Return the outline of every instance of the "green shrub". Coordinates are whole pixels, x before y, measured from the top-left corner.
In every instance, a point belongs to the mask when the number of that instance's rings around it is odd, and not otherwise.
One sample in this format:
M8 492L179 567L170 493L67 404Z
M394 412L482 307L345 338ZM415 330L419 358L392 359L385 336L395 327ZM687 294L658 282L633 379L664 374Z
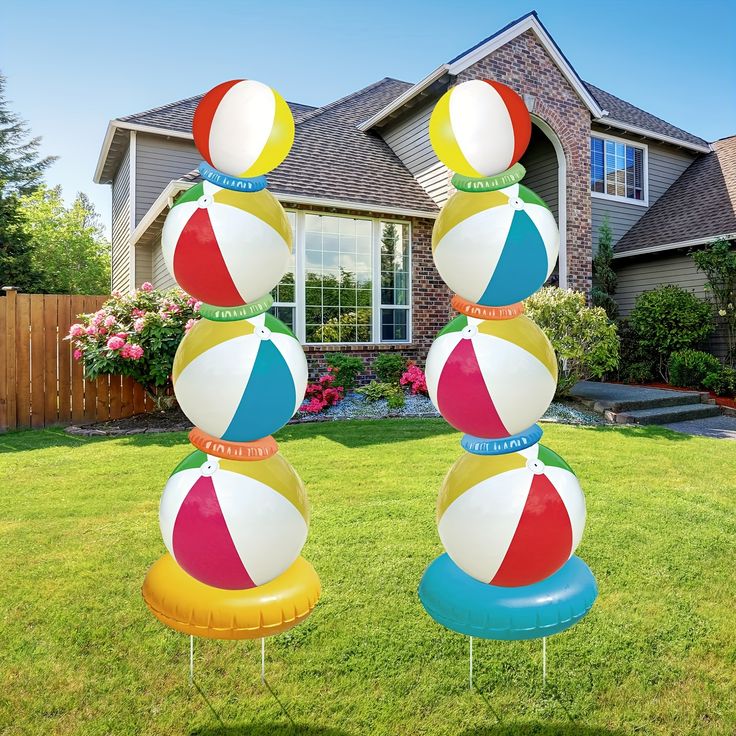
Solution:
M676 351L696 347L703 343L713 331L714 323L710 305L676 285L669 284L641 294L638 298L629 319L641 349L650 359L661 376L667 381L667 366L670 355Z
M726 366L722 366L718 372L709 373L703 380L703 387L719 396L736 396L736 369Z
M400 386L385 382L378 382L374 380L367 385L358 389L357 392L365 396L367 401L374 402L386 398L389 408L396 409L402 408L405 404L405 396L403 391Z
M341 353L328 353L325 357L326 364L332 369L332 373L335 378L336 385L342 386L346 391L351 389L355 386L357 378L364 370L365 367L362 359L356 356L352 356Z
M544 287L525 301L526 313L546 334L556 352L558 364L558 375L557 396L565 396L577 381L592 378L601 378L605 373L618 367L619 341L615 324L611 323L603 309L599 307L587 307L584 293L552 287Z
M619 375L619 379L627 383L642 384L651 381L653 377L653 370L650 362L642 361L632 363L620 368Z
M375 359L372 366L379 382L394 384L398 385L405 370L408 362L407 358L398 353L383 353Z
M605 310L611 320L615 320L618 315L618 305L613 296L616 290L617 282L617 275L613 267L613 234L608 216L605 215L599 229L598 248L592 263L592 269L593 287L591 293L592 305L601 307Z
M669 358L668 365L669 381L676 386L698 388L703 387L703 381L708 375L720 373L721 367L720 361L714 356L706 352L690 349L673 352Z

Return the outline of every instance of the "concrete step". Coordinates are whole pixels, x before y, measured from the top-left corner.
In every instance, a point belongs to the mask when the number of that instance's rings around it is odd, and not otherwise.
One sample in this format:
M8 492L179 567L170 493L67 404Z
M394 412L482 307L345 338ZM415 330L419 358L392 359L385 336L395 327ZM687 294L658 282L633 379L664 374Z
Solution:
M617 423L631 423L645 425L658 425L717 416L721 413L720 409L716 404L702 403L693 403L682 405L668 405L649 408L628 410L620 412L605 412L606 418Z

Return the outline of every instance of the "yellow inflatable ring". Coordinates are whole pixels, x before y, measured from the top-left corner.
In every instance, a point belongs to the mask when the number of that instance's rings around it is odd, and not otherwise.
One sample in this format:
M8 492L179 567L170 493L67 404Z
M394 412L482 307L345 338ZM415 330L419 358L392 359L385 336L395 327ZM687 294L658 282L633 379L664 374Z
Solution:
M169 554L165 554L150 569L143 583L142 595L151 612L163 623L176 630L196 636L217 639L255 639L284 632L304 620L315 607L321 592L319 577L310 563L300 556L282 575L260 586L243 590L230 590L211 587L194 579L181 569Z

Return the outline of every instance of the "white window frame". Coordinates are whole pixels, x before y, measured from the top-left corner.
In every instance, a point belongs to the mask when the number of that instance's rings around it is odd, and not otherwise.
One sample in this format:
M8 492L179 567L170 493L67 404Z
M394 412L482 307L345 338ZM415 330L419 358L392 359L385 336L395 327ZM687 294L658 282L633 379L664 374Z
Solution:
M643 199L639 200L619 195L612 195L605 192L594 192L592 189L592 182L589 175L588 185L591 196L595 198L638 206L649 207L648 166L648 145L644 143L636 142L624 138L596 132L591 132L590 139L598 139L604 141L604 188L606 175L605 162L605 142L610 141L616 143L621 143L642 150L642 189ZM588 155L590 159L591 150L591 146L589 145Z
M295 304L274 302L274 306L295 307L295 333L301 344L313 347L330 348L339 347L391 345L404 346L411 344L413 338L412 329L413 282L412 241L413 234L411 220L394 217L385 217L377 218L307 209L294 210L287 208L287 212L293 212L296 216L296 223L293 246L295 250ZM306 342L305 312L306 308L305 281L304 265L306 261L305 247L306 237L306 215L312 215L367 220L371 222L372 256L372 328L373 340L366 342ZM388 222L404 225L408 228L409 248L408 268L409 278L407 305L382 305L381 300L380 239L382 222ZM407 327L407 339L399 341L382 341L381 336L381 312L382 308L403 309L408 310Z

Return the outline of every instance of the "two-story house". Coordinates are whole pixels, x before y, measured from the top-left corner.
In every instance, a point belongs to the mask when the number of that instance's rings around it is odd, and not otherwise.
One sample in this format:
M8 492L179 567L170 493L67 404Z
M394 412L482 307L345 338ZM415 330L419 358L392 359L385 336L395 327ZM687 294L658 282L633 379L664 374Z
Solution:
M428 138L428 121L435 101L450 85L474 78L493 78L509 85L522 95L533 118L533 136L522 162L528 173L523 182L547 201L558 221L561 235L560 258L554 282L585 291L591 286L591 261L601 221L607 214L620 249L622 307L625 314L638 292L658 285L662 258L683 258L681 249L736 232L732 207L714 222L702 216L680 241L678 228L662 231L657 205L698 167L717 168L724 149L733 160L734 145L723 141L715 146L582 80L535 14L531 12L439 67L415 85L388 77L320 108L290 102L296 123L295 145L284 163L269 175L269 187L288 212L295 234L295 250L289 272L275 292L275 313L292 327L317 366L325 350L349 351L368 357L392 348L422 362L435 334L450 318L447 290L434 268L431 255L431 231L436 214L450 192L450 176L434 154ZM174 283L164 267L160 244L162 224L175 197L199 179L196 170L200 158L192 142L191 123L198 96L109 122L94 180L112 185L113 289L127 290L147 280L162 288ZM667 270L666 279L703 287L694 267ZM684 189L692 191L704 174ZM698 206L691 198L679 207Z

